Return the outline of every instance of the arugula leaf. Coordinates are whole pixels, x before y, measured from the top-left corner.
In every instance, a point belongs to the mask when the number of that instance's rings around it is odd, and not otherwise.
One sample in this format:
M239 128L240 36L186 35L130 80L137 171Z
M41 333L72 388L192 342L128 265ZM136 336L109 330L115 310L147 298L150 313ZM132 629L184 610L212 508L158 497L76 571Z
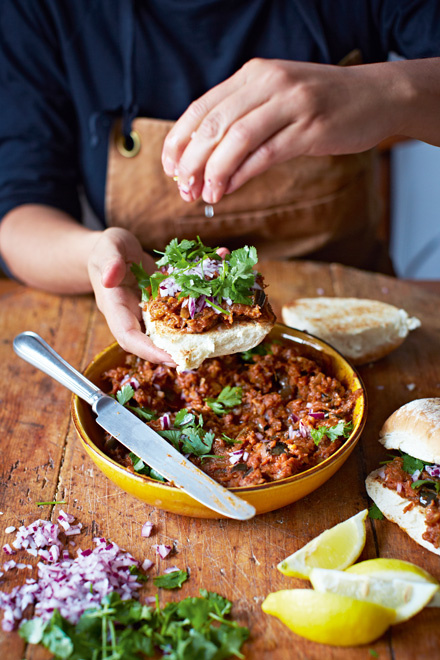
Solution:
M169 573L158 576L153 579L155 586L166 589L170 589L180 588L184 582L188 579L188 572L181 570L177 570Z
M380 520L384 519L384 516L377 505L375 503L369 508L368 515L370 519L375 519Z
M330 441L334 442L338 437L348 438L352 432L353 426L352 422L347 423L341 420L334 426L330 427L320 426L315 429L310 429L310 432L316 446L318 445L325 435L328 437Z
M225 386L216 398L209 397L204 400L210 408L218 415L223 415L229 410L242 403L242 387L237 387Z
M118 402L122 405L124 405L133 398L135 392L132 386L128 384L125 384L116 394L116 398Z

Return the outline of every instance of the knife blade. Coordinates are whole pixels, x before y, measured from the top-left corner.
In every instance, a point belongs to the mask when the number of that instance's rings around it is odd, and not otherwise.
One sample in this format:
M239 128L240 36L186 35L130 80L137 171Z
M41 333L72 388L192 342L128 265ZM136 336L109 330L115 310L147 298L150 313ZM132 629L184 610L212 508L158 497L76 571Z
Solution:
M246 520L255 516L255 508L247 502L222 486L193 464L157 433L113 398L103 392L68 363L36 333L27 331L17 335L12 344L17 355L56 380L90 404L97 417L96 422L122 444L165 478L176 486L184 490L192 497L214 511L228 517L240 520Z

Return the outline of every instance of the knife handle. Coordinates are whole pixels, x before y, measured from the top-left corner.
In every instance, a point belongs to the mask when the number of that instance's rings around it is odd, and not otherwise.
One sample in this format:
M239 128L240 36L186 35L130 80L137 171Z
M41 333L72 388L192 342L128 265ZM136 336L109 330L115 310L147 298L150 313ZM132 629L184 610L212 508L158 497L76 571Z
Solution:
M100 389L92 383L76 370L60 356L37 334L33 332L27 331L16 336L13 341L13 348L17 355L50 376L91 405L96 401L97 397L104 396Z

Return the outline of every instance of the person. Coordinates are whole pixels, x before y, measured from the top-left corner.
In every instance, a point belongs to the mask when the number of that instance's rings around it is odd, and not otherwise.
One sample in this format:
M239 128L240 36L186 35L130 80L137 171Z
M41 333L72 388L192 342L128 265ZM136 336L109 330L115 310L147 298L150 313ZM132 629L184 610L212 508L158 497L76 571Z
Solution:
M168 355L153 346L140 327L139 293L129 268L133 261L153 270L153 250L161 250L172 237L196 238L230 248L251 242L263 257L332 259L366 268L378 267L373 223L378 214L370 190L374 167L372 148L387 136L402 135L440 146L440 4L434 0L158 0L76 0L3 0L0 7L0 71L2 92L0 134L0 251L6 272L26 284L57 293L93 293L113 335L124 349L154 362L171 361ZM85 198L93 210L99 227L86 226L81 200ZM204 217L204 204L215 205L214 219ZM391 51L406 59L389 60Z

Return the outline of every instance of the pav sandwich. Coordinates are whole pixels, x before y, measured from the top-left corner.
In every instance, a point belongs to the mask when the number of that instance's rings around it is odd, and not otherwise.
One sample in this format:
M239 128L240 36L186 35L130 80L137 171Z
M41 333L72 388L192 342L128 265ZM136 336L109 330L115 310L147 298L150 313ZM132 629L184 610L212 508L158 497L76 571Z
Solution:
M380 359L402 344L409 333L421 325L419 319L412 317L404 310L380 301L369 299L334 297L318 297L314 298L300 298L285 304L282 308L282 317L285 324L316 336L331 344L355 365L360 365Z
M206 247L199 238L195 240L172 240L156 263L158 270L149 277L139 265L132 268L142 291L141 308L147 334L156 346L168 352L176 363L178 372L197 368L206 358L246 351L258 345L271 330L275 322L275 317L266 296L263 278L254 268L258 260L256 248L247 246L233 251L222 259L215 248Z
M440 398L425 398L411 401L397 410L387 419L380 432L380 441L388 450L396 450L398 455L370 474L366 480L366 488L369 495L386 518L396 523L412 538L422 546L434 553L440 555Z

